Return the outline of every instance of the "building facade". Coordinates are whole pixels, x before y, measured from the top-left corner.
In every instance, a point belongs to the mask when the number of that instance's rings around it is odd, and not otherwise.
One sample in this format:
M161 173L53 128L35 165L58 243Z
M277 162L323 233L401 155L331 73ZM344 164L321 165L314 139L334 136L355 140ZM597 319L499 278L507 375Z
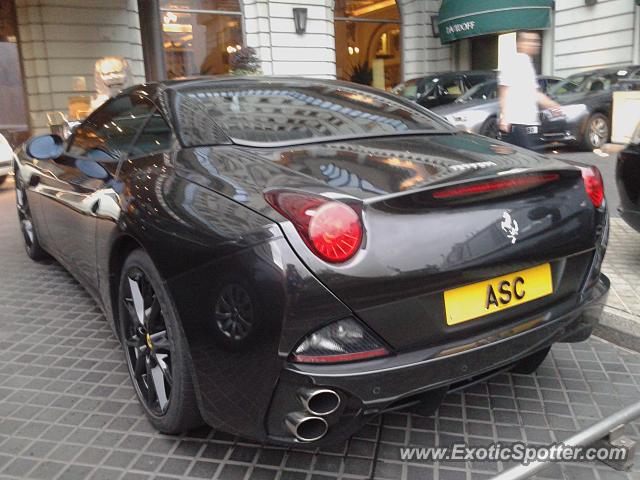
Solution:
M530 25L543 32L543 52L537 63L541 73L562 76L597 67L640 63L640 8L635 0L532 0L528 3L521 0L295 0L69 0L0 0L0 48L14 51L12 71L21 73L21 78L11 80L12 89L0 89L0 105L23 105L9 109L24 119L0 115L0 132L28 126L32 132L47 131L60 111L69 119L83 118L90 110L90 99L97 92L94 77L96 61L106 56L117 56L127 61L133 82L193 75L229 73L233 54L248 47L254 48L264 74L335 78L360 82L388 89L402 81L438 71L498 68L505 51L513 48L513 37L505 33L530 24L508 26L508 13L521 20L530 13L513 9L534 8L546 16ZM443 23L442 13L455 1L455 9L467 9L454 16L456 24ZM482 15L499 15L500 21L487 31L478 29ZM7 75L0 73L0 85L8 84ZM439 26L447 29L456 39L439 32Z

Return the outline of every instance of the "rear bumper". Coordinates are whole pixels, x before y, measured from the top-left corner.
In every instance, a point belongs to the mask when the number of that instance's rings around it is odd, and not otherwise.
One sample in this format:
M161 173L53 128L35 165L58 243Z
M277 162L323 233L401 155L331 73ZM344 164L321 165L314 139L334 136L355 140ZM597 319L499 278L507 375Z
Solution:
M556 142L570 144L575 144L582 141L585 123L589 116L585 116L570 121L564 122L562 126L554 126L545 128L546 124L543 124L543 131L541 137L544 142L549 143L554 143Z
M284 417L290 412L304 410L295 394L301 387L322 387L336 390L343 400L338 410L325 418L329 426L327 435L321 440L308 444L313 446L343 440L363 426L373 415L406 403L430 391L460 384L508 367L520 359L560 341L582 341L588 338L599 319L609 290L609 280L601 273L596 283L576 300L575 296L544 311L528 317L504 329L499 329L457 345L436 346L422 350L404 353L383 359L332 366L288 364L280 379L272 400L266 424L270 441L289 444L297 442L282 426Z
M563 143L577 143L578 139L575 134L570 131L564 131L566 132L551 133L543 134L541 138L546 143L552 143L556 142Z

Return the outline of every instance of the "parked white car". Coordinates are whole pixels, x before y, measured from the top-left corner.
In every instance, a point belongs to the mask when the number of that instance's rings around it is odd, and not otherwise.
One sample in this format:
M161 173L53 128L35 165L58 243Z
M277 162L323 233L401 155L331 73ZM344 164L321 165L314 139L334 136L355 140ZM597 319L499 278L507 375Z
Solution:
M10 145L4 136L0 133L0 185L4 183L9 175L13 158L13 153L12 149Z

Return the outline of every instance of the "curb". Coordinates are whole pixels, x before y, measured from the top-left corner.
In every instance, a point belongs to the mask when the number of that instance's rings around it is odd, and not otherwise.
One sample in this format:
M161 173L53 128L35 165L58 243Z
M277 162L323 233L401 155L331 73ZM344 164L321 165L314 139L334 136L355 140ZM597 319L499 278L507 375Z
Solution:
M636 316L609 306L605 306L599 323L594 329L594 334L617 345L630 349L640 353L640 318Z

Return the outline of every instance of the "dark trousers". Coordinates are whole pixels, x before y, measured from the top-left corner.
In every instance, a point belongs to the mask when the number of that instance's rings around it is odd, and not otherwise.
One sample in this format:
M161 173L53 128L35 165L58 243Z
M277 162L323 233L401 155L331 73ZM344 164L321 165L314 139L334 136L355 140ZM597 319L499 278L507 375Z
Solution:
M501 140L514 145L532 150L540 150L542 143L540 136L540 127L536 125L532 125L512 124L510 128L510 132L501 132ZM536 127L536 133L528 133L526 129Z

